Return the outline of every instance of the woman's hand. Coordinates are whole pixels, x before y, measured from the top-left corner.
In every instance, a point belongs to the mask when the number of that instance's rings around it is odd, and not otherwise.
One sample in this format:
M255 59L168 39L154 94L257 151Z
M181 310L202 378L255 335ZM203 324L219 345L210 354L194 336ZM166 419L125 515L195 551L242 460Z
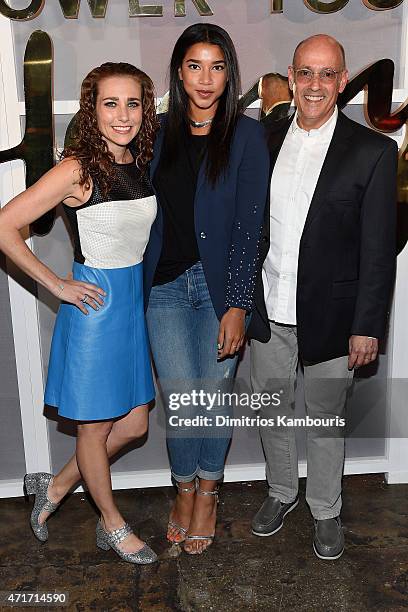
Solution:
M72 274L69 274L67 279L60 279L52 292L55 296L64 301L73 304L79 308L83 313L87 315L88 311L84 304L89 306L95 310L99 310L99 306L103 306L104 302L101 296L106 296L106 293L103 289L92 284L80 281L76 281L72 279Z
M80 187L78 179L80 172L79 162L73 159L67 158L51 169L34 184L25 191L14 198L0 210L0 249L24 272L51 292L55 296L76 305L85 314L89 314L83 303L84 298L92 308L96 309L101 302L99 294L104 295L103 290L91 284L74 281L69 276L67 280L62 280L49 268L38 259L28 247L20 234L20 230L40 217L59 203L68 199L79 205L85 202L89 192Z
M245 336L245 317L246 311L239 308L231 307L224 315L221 320L218 337L218 359L222 359L229 355L233 355L242 348Z

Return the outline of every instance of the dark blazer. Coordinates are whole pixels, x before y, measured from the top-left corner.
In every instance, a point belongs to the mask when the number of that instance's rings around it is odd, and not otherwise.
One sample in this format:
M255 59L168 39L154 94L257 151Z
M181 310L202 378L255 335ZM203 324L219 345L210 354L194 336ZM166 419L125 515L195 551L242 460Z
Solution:
M213 305L219 320L230 306L237 306L251 311L257 270L258 249L269 179L269 156L264 127L254 120L242 115L238 121L232 144L228 168L224 178L220 179L214 188L206 181L204 161L199 171L194 205L195 229L200 256ZM144 284L145 306L147 306L154 275L161 252L163 231L163 214L158 201L158 213L151 230L150 237L144 256ZM163 139L163 127L156 140L153 160L151 164L150 173L152 178L158 165Z
M350 335L361 335L379 338L384 336L391 292L394 279L396 251L396 190L397 146L393 140L352 121L340 112L332 139L314 193L300 242L298 265L296 305L299 353L304 362L321 362L348 354ZM266 343L270 338L270 329L265 305L260 266L257 281L254 312L248 331L248 336ZM269 134L269 145L271 157L271 174L292 118ZM265 261L269 248L269 198L262 235L260 262Z

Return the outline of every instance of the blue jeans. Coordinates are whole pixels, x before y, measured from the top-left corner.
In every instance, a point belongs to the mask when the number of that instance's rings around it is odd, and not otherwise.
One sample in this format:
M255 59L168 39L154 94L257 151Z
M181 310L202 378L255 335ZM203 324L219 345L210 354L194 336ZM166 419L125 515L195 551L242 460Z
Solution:
M223 477L225 459L232 432L227 420L232 414L231 402L223 396L231 392L237 363L237 356L217 362L217 342L219 323L212 304L202 266L200 261L171 282L152 287L147 314L147 322L152 352L160 386L164 395L167 419L167 443L172 475L177 482L189 482L196 476L210 480L217 480Z

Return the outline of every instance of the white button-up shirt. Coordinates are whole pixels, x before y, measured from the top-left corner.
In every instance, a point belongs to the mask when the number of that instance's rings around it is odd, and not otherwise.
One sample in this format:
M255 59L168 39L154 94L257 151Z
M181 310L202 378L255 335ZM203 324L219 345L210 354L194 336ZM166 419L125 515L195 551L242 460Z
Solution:
M318 129L313 129L308 132L299 127L296 113L284 141L275 164L271 180L270 201L270 248L264 263L262 273L266 306L269 320L290 325L296 325L296 299L299 246L305 222L325 157L333 135L338 115L337 106L328 121Z

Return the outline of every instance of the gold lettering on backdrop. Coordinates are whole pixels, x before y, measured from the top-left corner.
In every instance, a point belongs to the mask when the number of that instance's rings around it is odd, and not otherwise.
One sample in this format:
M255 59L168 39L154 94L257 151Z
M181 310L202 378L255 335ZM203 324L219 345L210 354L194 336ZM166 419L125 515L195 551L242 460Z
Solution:
M0 13L9 18L15 20L28 20L38 16L44 8L45 0L33 0L27 8L18 10L10 7L5 0L0 0ZM139 0L129 0L129 17L144 16L163 16L163 7L160 5L140 5ZM78 19L79 11L81 4L81 0L58 0L63 13L64 17L70 19ZM97 18L104 18L109 0L87 0L92 17Z
M129 0L129 17L157 16L163 16L163 5L140 5L139 0Z
M25 9L12 9L6 0L0 0L0 14L12 20L28 20L37 17L44 8L45 0L32 0ZM350 0L332 0L328 2L317 0L303 0L304 4L312 11L322 14L329 14L339 11L347 5ZM129 17L163 16L163 4L143 5L137 0L129 0ZM389 10L397 7L405 0L361 0L368 9L375 10ZM81 4L81 0L58 0L65 18L77 19ZM104 18L109 0L87 0L92 17L97 18ZM213 16L213 12L206 0L191 0L200 16ZM174 0L174 17L186 17L185 0ZM271 14L284 13L284 0L269 0ZM255 0L248 0L253 4ZM257 0L260 2L268 0Z
M22 21L32 19L38 16L44 8L45 0L33 0L27 8L23 9L13 9L7 4L5 0L0 0L0 13L13 20L18 20ZM63 13L64 17L68 19L74 19L78 18L81 0L58 0ZM87 0L87 1L92 17L97 18L104 18L109 0Z
M329 2L326 2L318 0L303 0L306 7L315 12L323 14L328 14L336 12L344 8L348 4L349 0L333 0ZM363 4L369 9L374 10L389 10L398 7L405 0L362 0ZM283 0L271 0L271 13L283 13Z
M26 187L30 186L54 165L54 131L52 105L52 74L53 56L51 39L47 34L41 31L36 31L31 36L27 44L24 59L24 84L26 115L25 135L19 145L5 151L0 151L0 163L20 159L24 160L26 167ZM32 229L39 234L45 234L51 229L55 216L55 211L50 211L31 225Z
M362 0L365 6L370 9L375 10L389 10L397 7L402 4L403 0Z
M201 16L212 16L213 12L208 4L205 0L192 0L192 1L198 12ZM174 15L177 17L185 17L186 15L185 0L175 0L174 5Z
M282 13L283 11L283 0L271 0L271 13Z
M319 0L304 0L304 4L311 10L318 13L323 13L327 14L336 12L344 8L348 4L349 0L334 0L328 3L327 2L323 2Z
M81 3L81 0L59 0L59 2L65 18L74 19L78 18L79 11ZM108 0L88 0L89 7L92 17L97 18L104 18L106 14L107 4L108 6Z
M32 0L29 5L29 6L24 9L13 9L7 4L5 0L0 0L0 14L10 19L17 20L27 20L31 19L35 17L42 11L44 4L44 0Z

